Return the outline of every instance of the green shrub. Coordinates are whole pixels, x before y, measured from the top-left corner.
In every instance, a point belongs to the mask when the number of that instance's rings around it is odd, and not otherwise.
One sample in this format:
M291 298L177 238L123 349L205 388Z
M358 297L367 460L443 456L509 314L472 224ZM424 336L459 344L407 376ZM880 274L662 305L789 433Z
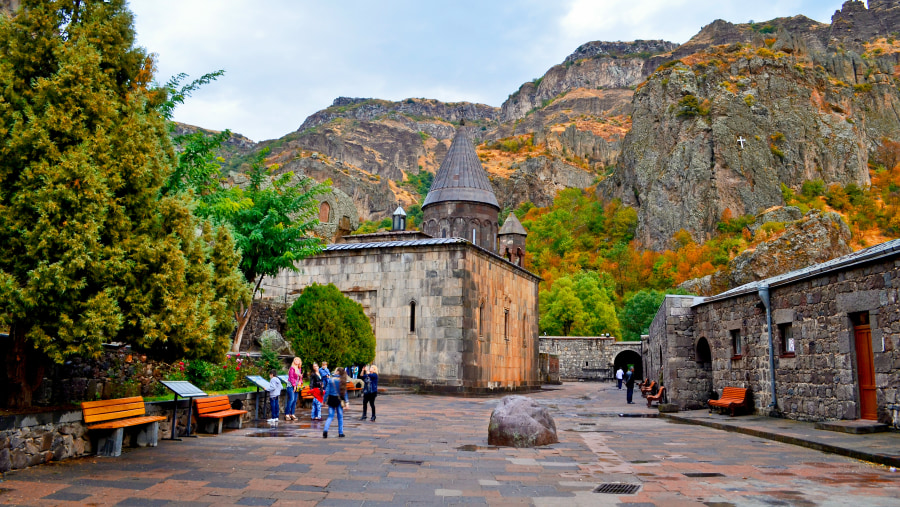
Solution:
M371 363L375 355L375 337L368 318L365 314L361 305L343 295L337 287L332 284L324 285L313 283L304 290L287 312L287 320L284 336L291 343L296 354L308 361L326 361L335 366L347 366Z
M676 116L680 118L691 118L701 114L701 108L698 99L694 95L688 94L679 99Z
M809 199L824 195L825 191L825 182L821 179L817 179L815 180L810 180L803 183L801 189L801 194L804 198Z

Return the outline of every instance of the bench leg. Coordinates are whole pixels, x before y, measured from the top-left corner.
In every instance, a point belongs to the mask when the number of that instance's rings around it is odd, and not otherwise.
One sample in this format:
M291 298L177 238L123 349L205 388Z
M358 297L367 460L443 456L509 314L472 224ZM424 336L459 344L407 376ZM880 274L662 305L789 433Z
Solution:
M223 425L228 429L242 429L242 417L243 416L239 415L229 417L229 421ZM220 421L220 434L222 429L222 424Z
M121 455L124 432L124 428L117 428L109 431L100 431L101 435L98 437L97 444L97 456L112 457L117 457Z
M157 422L148 423L140 426L140 427L134 436L134 440L133 442L135 446L146 447L144 446L156 447L158 443L159 423Z

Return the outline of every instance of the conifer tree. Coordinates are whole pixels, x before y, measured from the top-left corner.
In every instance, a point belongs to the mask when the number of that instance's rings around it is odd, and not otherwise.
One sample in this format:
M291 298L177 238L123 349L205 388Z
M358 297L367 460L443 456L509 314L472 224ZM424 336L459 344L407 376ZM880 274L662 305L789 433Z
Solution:
M119 341L177 356L211 357L224 353L233 324L224 309L247 295L242 283L235 284L237 258L226 232L196 220L183 196L162 196L160 189L174 166L174 154L163 118L157 110L166 93L150 89L154 63L144 50L135 46L131 15L123 0L25 0L13 17L0 16L0 242L5 252L0 258L0 328L8 328L10 337L1 344L6 369L0 386L9 406L28 406L48 364L74 356L97 356L105 342Z
M291 343L296 354L309 362L316 361L326 361L335 366L347 366L370 363L375 357L375 338L371 325L360 304L344 296L334 284L321 285L314 283L304 289L302 293L287 311L286 319L285 338Z

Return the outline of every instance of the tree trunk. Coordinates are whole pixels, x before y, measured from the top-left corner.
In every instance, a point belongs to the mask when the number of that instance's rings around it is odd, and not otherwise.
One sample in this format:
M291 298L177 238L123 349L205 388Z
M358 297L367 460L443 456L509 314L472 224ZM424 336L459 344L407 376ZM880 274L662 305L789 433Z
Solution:
M13 325L10 330L10 337L2 348L6 370L5 389L6 406L10 408L22 408L31 406L34 392L42 382L46 364L46 358L28 343L25 336L25 327Z
M234 317L238 324L238 328L236 332L231 352L236 354L240 352L240 348L243 333L250 319L253 300L265 276L261 275L255 280L254 288L251 294L249 306L245 307L243 303L239 303L237 308L234 313Z
M240 352L240 348L242 340L243 333L250 319L252 307L252 298L251 303L246 309L241 302L234 313L234 316L238 324L238 325L232 347L231 352L236 354Z

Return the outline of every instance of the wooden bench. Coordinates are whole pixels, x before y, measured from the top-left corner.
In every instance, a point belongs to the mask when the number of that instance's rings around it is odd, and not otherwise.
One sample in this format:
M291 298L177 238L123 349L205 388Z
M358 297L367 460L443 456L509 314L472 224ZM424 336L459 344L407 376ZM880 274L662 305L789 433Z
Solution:
M661 403L664 396L665 390L665 386L661 386L656 394L648 394L646 398L647 400L647 408L651 408L653 402Z
M652 393L656 386L656 381L651 381L648 385L640 387L642 397L646 397Z
M352 379L348 380L346 388L349 394L351 392L355 393L356 397L360 397L362 393L363 387L359 384L363 384L363 381L359 379Z
M249 411L232 409L228 395L222 395L204 398L195 398L198 419L218 419L217 424L213 423L214 430L213 433L221 433L223 428L223 422L225 418L236 417L225 427L239 429L242 427L242 416ZM209 432L210 425L207 421L204 431Z
M87 430L95 431L98 435L96 447L98 456L116 457L121 455L125 427L139 427L138 431L131 438L131 445L156 447L158 442L159 422L165 420L166 416L146 416L144 400L141 396L88 402L82 402L83 415Z
M736 415L737 410L741 408L749 408L750 398L749 389L745 388L729 387L724 387L722 395L718 400L708 400L711 411L713 407L720 409L729 410L732 417Z

